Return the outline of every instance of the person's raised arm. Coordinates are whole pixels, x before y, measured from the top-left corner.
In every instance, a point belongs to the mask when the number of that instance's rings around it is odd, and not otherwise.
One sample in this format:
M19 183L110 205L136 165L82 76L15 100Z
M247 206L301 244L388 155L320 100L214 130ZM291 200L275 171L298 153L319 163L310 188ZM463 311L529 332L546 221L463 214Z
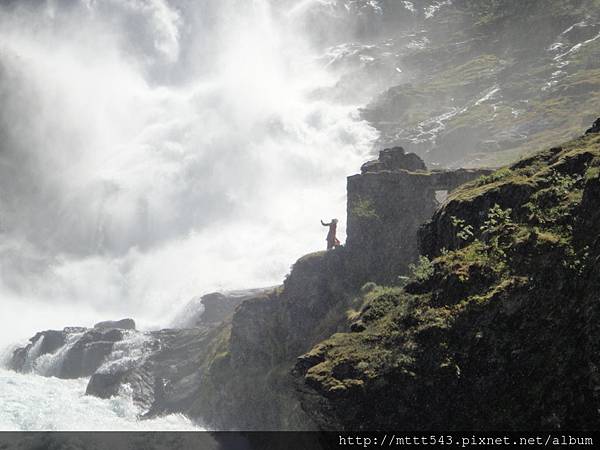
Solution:
M321 224L324 226L329 226L332 224L328 223L324 223L321 219Z

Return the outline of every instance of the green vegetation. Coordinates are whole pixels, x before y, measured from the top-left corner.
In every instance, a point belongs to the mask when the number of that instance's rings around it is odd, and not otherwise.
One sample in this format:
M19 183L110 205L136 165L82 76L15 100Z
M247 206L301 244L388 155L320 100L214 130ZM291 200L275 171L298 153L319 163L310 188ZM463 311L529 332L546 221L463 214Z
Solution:
M597 106L600 102L600 43L594 23L599 23L599 0L455 0L438 24L435 17L428 24L432 27L439 25L448 30L439 41L433 38L425 48L414 51L407 60L416 75L411 82L393 87L373 101L363 115L380 130L384 139L390 142L405 141L407 149L418 142L418 149L432 162L444 165L460 162L462 166L481 167L496 167L512 163L521 156L532 154L555 143L572 139L598 115ZM560 34L576 24L566 33Z
M363 286L364 305L352 318L362 326L353 328L355 333L339 333L318 345L306 356L311 362L303 371L305 383L327 400L329 425L351 429L366 429L398 426L494 429L525 429L533 425L546 429L570 426L586 428L598 420L588 407L595 404L594 389L600 388L600 381L591 374L588 365L600 363L595 355L582 351L582 342L596 342L599 337L593 324L600 313L596 300L600 282L597 275L600 252L596 232L600 217L600 135L590 135L536 154L460 188L436 215L423 240L436 243L429 258L424 256L413 266L405 287L383 287L370 284Z
M433 275L434 269L432 262L426 256L420 255L418 264L410 264L409 269L410 277L415 280L422 282L427 280Z
M378 219L379 217L374 207L373 202L369 199L365 198L361 198L356 201L354 206L351 212L354 216L359 217L365 219Z

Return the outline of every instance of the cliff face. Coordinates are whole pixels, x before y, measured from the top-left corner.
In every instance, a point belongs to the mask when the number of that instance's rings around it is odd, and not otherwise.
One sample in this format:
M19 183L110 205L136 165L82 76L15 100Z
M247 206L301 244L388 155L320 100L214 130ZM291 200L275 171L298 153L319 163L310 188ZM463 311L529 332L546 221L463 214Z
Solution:
M315 429L314 418L301 409L291 372L298 356L336 332L346 332L361 325L355 316L373 294L359 289L368 280L393 282L406 273L410 263L417 260L417 230L433 213L438 203L435 199L435 190L450 189L490 171L451 171L429 172L420 158L399 148L382 150L378 160L366 163L359 175L348 178L348 238L346 246L330 251L307 255L296 262L280 290L242 303L232 317L229 338L223 342L222 352L212 365L208 376L200 389L199 399L192 410L194 415L207 418L216 428L255 429Z
M360 288L368 280L394 284L418 258L417 233L420 226L430 218L438 204L435 195L436 190L450 190L489 171L482 170L428 171L420 158L399 148L382 150L378 159L364 164L361 174L348 178L348 240L346 246L305 256L297 261L282 286L273 289L253 290L226 294L210 294L194 300L186 312L186 324L191 329L165 330L148 333L114 330L115 322L102 333L115 333L115 340L108 342L94 330L77 329L82 335L74 346L66 346L72 331L47 331L48 338L40 342L53 346L48 352L64 351L67 359L83 361L94 347L102 348L104 353L96 355L94 366L86 367L85 376L91 376L86 393L104 398L116 395L125 383L132 387L134 399L148 415L180 411L198 419L211 429L265 430L317 429L315 419L301 408L292 371L298 357L335 333L364 328L382 309L374 300L380 291ZM115 345L138 351L145 356L132 361L119 360ZM25 358L38 340L34 336L31 346L17 353ZM200 302L202 315L194 315ZM75 349L86 346L87 350L80 354ZM60 342L52 343L56 333ZM61 371L47 374L63 376Z
M132 387L134 400L150 415L176 411L188 414L213 429L262 430L327 429L526 429L593 428L600 418L600 351L600 243L597 232L600 221L600 136L593 127L586 136L542 152L497 171L427 171L420 159L398 148L385 150L348 181L348 246L308 255L297 261L281 287L224 296L214 294L203 297L205 311L192 328L141 333L132 329L132 321L101 323L94 329L75 328L40 333L13 356L14 369L27 371L42 363L50 376L92 376L86 393L103 397L114 396L125 383ZM436 211L435 191L450 190L447 201ZM46 365L53 357L60 365Z
M407 273L409 265L415 262L418 257L417 233L421 225L430 219L439 204L436 198L436 191L447 192L466 182L492 171L485 170L428 171L422 160L413 153L406 154L401 147L381 151L378 160L364 164L360 174L349 177L347 187L347 239L348 259L354 270L353 278L359 285L369 280L381 283L393 283L398 281L398 277Z
M323 429L526 429L593 428L598 422L600 379L598 371L599 314L600 246L598 238L600 186L600 136L591 132L584 137L540 153L470 183L453 193L420 234L422 250L433 259L422 258L406 287L377 288L357 318L362 324L351 333L339 333L319 344L299 360L296 366L303 407Z
M296 357L335 332L349 329L345 313L352 303L353 286L346 274L345 250L340 248L333 251L317 253L305 256L295 263L289 276L282 287L272 293L247 300L236 309L217 355L211 363L209 371L199 388L197 398L190 411L193 416L202 417L209 425L218 429L264 429L271 430L316 428L313 422L302 410L296 397L291 371Z

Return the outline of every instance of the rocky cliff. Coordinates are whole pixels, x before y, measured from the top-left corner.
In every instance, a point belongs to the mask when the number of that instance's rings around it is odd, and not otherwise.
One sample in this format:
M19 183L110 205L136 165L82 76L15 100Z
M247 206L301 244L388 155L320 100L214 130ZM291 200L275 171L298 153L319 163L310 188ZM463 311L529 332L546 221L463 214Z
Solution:
M428 171L422 160L413 153L406 153L401 146L381 151L377 160L368 162L363 165L360 174L349 177L347 187L347 239L348 259L354 270L352 277L359 284L369 281L384 283L396 283L399 276L407 273L409 265L416 261L419 254L416 236L421 225L429 220L439 205L435 192L446 194L462 184L492 172L487 169Z
M359 175L348 178L348 238L346 246L330 251L307 255L296 262L282 287L275 292L241 303L232 317L228 338L223 343L222 353L212 365L193 410L194 415L213 418L211 424L219 428L252 429L311 429L317 426L314 419L300 407L291 373L297 357L336 332L350 331L352 327L360 326L354 317L371 294L360 289L365 282L373 279L392 282L407 273L409 264L417 260L417 232L420 226L431 217L437 205L435 190L451 190L460 184L491 172L486 170L429 172L421 159L414 154L406 154L402 148L383 149L377 160L365 164Z
M140 333L131 321L100 323L94 329L76 328L38 333L27 347L14 352L13 369L66 377L91 376L86 393L106 398L116 394L127 384L146 416L178 411L188 414L212 429L260 430L329 429L527 429L592 428L598 421L600 378L598 374L600 247L597 232L600 219L600 136L595 125L581 138L541 152L499 170L428 171L420 158L399 148L387 149L348 180L348 239L347 246L307 255L297 261L281 287L231 294L202 296L203 314L191 318L189 328ZM438 208L437 191L448 191L448 198Z
M363 326L363 320L356 320L358 313L373 297L373 293L360 287L369 280L394 284L418 258L417 230L437 209L436 191L452 189L465 182L491 172L487 170L429 171L419 157L399 147L381 151L378 159L365 164L359 174L348 178L348 246L305 256L296 262L282 286L276 288L207 295L193 300L185 311L184 323L188 329L167 330L145 333L118 328L133 328L129 322L102 323L92 330L80 328L45 332L33 338L29 346L14 353L13 367L18 370L32 370L39 364L38 357L49 353L56 362L54 370L40 372L61 377L91 376L86 393L104 398L116 395L125 384L130 386L134 399L147 416L180 410L217 429L312 429L317 427L314 419L303 410L298 400L292 370L298 357L335 333ZM67 363L72 360L82 367L75 370Z
M600 242L598 238L600 186L600 136L592 130L583 137L539 153L472 182L454 192L420 233L421 251L429 256L414 267L410 281L404 286L376 288L356 319L362 323L350 333L339 333L320 343L298 360L296 368L303 407L322 429L489 429L593 429L598 423L600 380L598 350L598 286L600 278Z

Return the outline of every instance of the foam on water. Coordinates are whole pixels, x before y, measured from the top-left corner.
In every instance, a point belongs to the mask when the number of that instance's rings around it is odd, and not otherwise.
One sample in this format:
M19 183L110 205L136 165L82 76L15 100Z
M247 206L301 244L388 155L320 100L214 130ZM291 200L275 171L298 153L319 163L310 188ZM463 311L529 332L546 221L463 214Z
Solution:
M131 331L124 331L124 339L114 344L113 349L111 353L103 364L97 371L101 373L111 373L118 372L141 366L144 362L148 355L147 347L152 345L153 341L148 334Z
M106 400L84 395L88 379L66 380L44 377L34 374L20 374L0 368L0 396L2 403L0 410L0 431L51 431L55 430L68 431L105 430L132 431L139 430L168 431L185 431L202 430L183 415L175 414L149 420L137 419L140 412L126 392L119 396Z

